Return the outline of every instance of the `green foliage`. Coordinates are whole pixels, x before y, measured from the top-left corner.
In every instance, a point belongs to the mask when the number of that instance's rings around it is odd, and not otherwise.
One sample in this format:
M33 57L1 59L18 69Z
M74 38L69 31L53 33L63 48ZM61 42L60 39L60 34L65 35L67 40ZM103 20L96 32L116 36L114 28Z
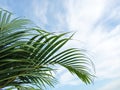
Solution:
M64 50L59 50L71 39L72 35L69 37L65 37L65 35L70 33L54 34L46 31L36 27L30 27L32 23L30 20L26 19L17 18L13 19L11 17L12 13L9 12L2 9L0 9L0 88L3 88L10 87L8 90L12 90L10 88L16 88L19 90L37 90L37 88L41 89L47 85L52 86L56 83L56 79L52 73L57 70L52 67L57 64L62 66L69 70L71 73L77 75L81 80L87 84L89 84L93 81L93 77L94 77L91 73L91 71L89 70L92 63L90 61L82 52L82 51L76 48L71 48ZM25 85L29 85L26 88ZM34 86L36 87L31 87Z

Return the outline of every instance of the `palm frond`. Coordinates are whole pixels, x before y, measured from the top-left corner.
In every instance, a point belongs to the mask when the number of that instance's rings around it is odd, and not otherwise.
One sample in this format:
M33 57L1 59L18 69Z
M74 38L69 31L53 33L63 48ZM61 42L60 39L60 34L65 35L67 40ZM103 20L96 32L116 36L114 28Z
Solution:
M11 86L19 89L20 90L27 90L28 87L24 87L24 85L31 85L41 89L42 88L46 87L46 85L51 86L55 86L53 85L57 83L56 79L52 73L57 70L53 67L57 64L61 65L73 74L77 75L79 79L80 79L87 84L93 82L94 75L91 71L91 68L92 64L89 59L86 55L82 53L82 51L76 48L70 48L63 50L63 46L71 39L73 35L69 36L71 37L66 37L66 35L70 33L68 33L54 34L41 29L37 27L28 27L31 25L31 21L27 19L16 18L14 19L11 18L12 15L13 14L5 10L0 9L0 88L3 88ZM30 86L29 89L30 90Z

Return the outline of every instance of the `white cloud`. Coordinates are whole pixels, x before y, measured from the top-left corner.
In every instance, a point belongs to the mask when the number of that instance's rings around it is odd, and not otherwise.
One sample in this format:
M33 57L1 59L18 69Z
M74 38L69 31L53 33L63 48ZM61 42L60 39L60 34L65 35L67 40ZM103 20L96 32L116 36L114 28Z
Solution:
M79 81L76 77L75 79L75 76L70 73L71 72L66 71L63 73L62 74L59 79L59 81L61 84L62 85L77 85L81 84L80 79Z
M57 77L60 84L58 86L60 87L66 85L77 85L81 84L80 80L77 78L78 77L74 75L69 72L68 71L68 70L63 67L59 65L56 66L57 70L57 74L56 72L55 77Z
M82 3L74 1L70 2L70 4L69 3L67 4L71 6L68 7L69 11L68 14L68 22L70 29L74 29L78 31L78 33L74 38L85 42L84 44L86 49L87 49L93 53L96 61L95 62L98 76L103 76L106 78L107 78L109 74L113 73L117 70L115 69L119 70L120 66L119 67L120 59L119 61L120 55L119 57L120 50L119 48L120 44L120 36L119 29L120 29L119 25L117 26L116 26L115 30L113 30L110 32L101 29L105 28L104 27L104 25L103 25L98 28L93 25L100 19L102 15L105 11L105 8L104 8L107 3L106 4L105 0L98 0L100 1L94 0L91 1L85 0ZM117 18L113 16L114 17L109 16L112 18ZM113 76L115 75L111 75L111 77Z
M119 8L112 8L110 12L107 12L108 8L111 8L113 2L112 1L112 0L108 3L107 0L68 0L65 5L68 11L66 15L67 24L70 31L77 31L76 35L74 35L74 39L81 41L81 44L76 43L73 41L68 43L71 43L67 45L73 45L77 47L81 47L88 50L93 57L94 57L93 61L95 64L96 68L96 72L98 79L96 80L103 79L111 79L116 78L120 76L120 72L119 71L120 67L119 62L120 64L120 47L119 49L120 43L120 25L118 24L115 25L114 28L110 29L112 31L108 31L109 26L103 25L108 23L110 22L106 22L110 20L120 19L119 14L116 12L119 12L120 10ZM69 82L75 82L75 80L69 75L70 74L65 72L61 77L61 83L64 82L70 84ZM107 18L102 18L105 16ZM67 79L66 77L68 76L69 78ZM114 22L117 23L119 22Z
M120 45L120 36L119 36L120 34L118 30L119 28L120 30L120 25L116 26L116 28L110 32L104 33L105 32L100 33L102 34L100 35L105 34L103 39L96 44L96 47L94 47L94 44L92 48L92 43L90 49L92 50L95 56L96 60L96 67L98 76L104 78L111 78L116 77L120 75L120 73L116 73L118 74L114 73L117 72L120 68L120 64L119 66L120 60L120 53L119 55L120 51L119 47ZM94 35L93 33L92 35Z
M55 25L54 24L53 31L55 30L55 32L64 32L66 25L66 19L65 15L61 12L57 11L59 12L55 13L54 18L56 19L57 23Z
M40 20L41 23L42 21L43 25L47 24L47 16L46 16L48 8L48 1L46 0L45 2L37 0L33 0L32 3L33 7L32 5L33 9L34 10L30 12L34 13L34 15L38 18L36 19Z
M86 29L88 30L93 27L91 27L95 22L95 21L99 19L99 18L102 14L105 6L105 1L107 0L70 0L66 2L66 6L68 10L68 15L66 16L67 18L68 23L70 27L70 29L75 29L79 30L78 29L84 30Z

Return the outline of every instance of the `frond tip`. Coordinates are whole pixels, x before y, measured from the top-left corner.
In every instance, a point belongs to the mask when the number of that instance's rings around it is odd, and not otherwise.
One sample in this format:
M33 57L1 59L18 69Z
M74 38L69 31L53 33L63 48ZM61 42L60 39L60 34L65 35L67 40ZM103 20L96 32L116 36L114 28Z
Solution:
M84 83L89 84L93 82L95 76L94 74L94 70L95 68L93 64L88 57L84 54L78 49L74 48L70 48L68 49L67 49L57 54L51 58L51 63L59 64L60 65L66 68L70 72L73 74L77 75L79 79L81 79Z

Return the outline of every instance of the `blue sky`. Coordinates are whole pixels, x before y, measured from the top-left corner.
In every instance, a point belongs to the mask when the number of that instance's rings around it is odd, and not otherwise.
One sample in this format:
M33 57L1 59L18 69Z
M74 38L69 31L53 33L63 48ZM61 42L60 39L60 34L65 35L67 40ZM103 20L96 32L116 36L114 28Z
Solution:
M72 46L85 49L89 52L87 52L91 57L95 65L96 69L96 74L97 78L95 79L94 84L88 85L83 84L78 78L73 76L69 73L63 68L59 67L59 71L57 75L59 82L60 83L55 86L55 88L50 88L47 90L120 90L120 71L119 73L120 65L120 0L0 0L0 7L4 9L8 10L14 13L15 16L25 17L30 19L40 27L49 31L56 32L65 32L67 31L76 32L76 33L73 38L76 40L69 42L66 47Z

